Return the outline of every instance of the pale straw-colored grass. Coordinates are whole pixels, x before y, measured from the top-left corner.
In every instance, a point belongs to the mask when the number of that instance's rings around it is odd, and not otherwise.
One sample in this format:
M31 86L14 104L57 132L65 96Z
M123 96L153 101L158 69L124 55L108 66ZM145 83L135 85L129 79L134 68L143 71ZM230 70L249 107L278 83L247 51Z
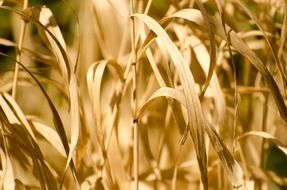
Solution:
M9 36L0 36L1 77L0 84L0 158L0 189L6 190L23 189L82 189L131 189L138 190L161 189L251 189L274 189L287 186L285 168L287 151L286 131L287 121L286 94L286 44L287 2L282 0L259 1L227 0L206 1L198 0L167 1L151 0L102 0L62 1L35 6L29 0L19 1L0 1L0 12L9 19L9 25L5 27L15 31ZM279 153L273 156L270 152L276 149ZM53 11L58 5L63 12ZM61 20L61 15L71 16ZM60 25L64 20L69 26Z

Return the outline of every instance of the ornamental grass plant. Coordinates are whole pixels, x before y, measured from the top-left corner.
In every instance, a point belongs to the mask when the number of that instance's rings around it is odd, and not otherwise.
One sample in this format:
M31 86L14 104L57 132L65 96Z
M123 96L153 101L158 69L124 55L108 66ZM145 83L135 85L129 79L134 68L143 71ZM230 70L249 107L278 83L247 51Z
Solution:
M196 190L287 190L287 54L286 48L287 14L287 0L74 0L0 0L0 189L7 190L179 190L187 189Z

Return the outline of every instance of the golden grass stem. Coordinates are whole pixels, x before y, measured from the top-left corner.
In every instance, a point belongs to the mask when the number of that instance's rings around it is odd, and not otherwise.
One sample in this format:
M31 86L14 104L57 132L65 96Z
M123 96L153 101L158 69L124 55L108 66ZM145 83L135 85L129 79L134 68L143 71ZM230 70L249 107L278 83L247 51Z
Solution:
M181 144L179 144L179 151L176 158L174 170L172 180L171 184L172 182L172 190L176 190L177 189L177 185L175 184L177 184L178 168L180 163L180 159L182 151L182 149L183 145Z
M138 123L138 119L136 118L137 108L137 97L136 99L137 90L136 92L137 86L137 70L136 66L137 60L136 43L135 24L134 18L131 18L131 38L132 48L131 52L132 56L132 74L133 78L132 85L132 99L133 129L133 152L134 172L134 181L135 185L134 189L137 190L139 189L139 140ZM134 1L130 0L130 13L134 15Z
M269 94L267 93L264 94L265 100L263 107L263 114L262 127L262 131L265 132L267 131L268 113L268 109L269 95ZM260 156L260 163L259 167L264 170L265 151L266 141L266 140L264 137L262 140ZM257 184L259 190L263 189L262 188L262 182L260 181L255 181Z
M138 132L138 123L139 122L135 121L134 120L133 125L134 142L133 147L134 165L134 172L135 186L135 190L138 190L139 188L139 149Z
M26 28L26 21L22 20L21 21L21 26L19 39L18 46L16 52L16 61L19 62L21 61L21 56L23 45L24 39ZM15 67L13 81L12 92L12 96L15 100L16 95L16 91L18 78L19 72L19 66L16 62ZM28 0L24 0L23 5L23 10L27 8L28 6Z
M148 0L148 2L145 9L144 14L148 14L149 11L151 6L152 0Z
M238 94L243 95L248 95L256 93L270 93L270 90L268 88L264 87L259 87L247 86L237 85L237 90ZM234 88L230 88L226 89L224 88L222 89L224 93L234 93L235 89Z

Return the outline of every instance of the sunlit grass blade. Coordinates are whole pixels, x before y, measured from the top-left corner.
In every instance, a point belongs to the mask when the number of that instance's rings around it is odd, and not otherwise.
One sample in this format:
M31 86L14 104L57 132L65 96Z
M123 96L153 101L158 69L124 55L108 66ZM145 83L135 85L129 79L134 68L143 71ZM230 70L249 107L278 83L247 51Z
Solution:
M273 95L279 110L281 116L287 123L287 109L279 89L274 79L266 67L263 63L249 47L239 38L237 34L233 31L226 25L226 29L229 33L231 45L241 54L247 58L255 67L261 74L265 80ZM201 16L199 11L195 9L184 9L177 12L172 16L186 19L195 23L202 26L203 24L203 20ZM225 40L227 40L226 37L223 26L222 25L218 18L212 17L211 22L215 29L216 34L218 35ZM166 24L171 21L171 18L166 18L166 19L161 22Z
M60 118L58 114L54 119L56 118L55 123L56 129L61 129L62 132L59 134L61 138L66 150L70 150L67 161L67 165L64 174L66 171L68 166L71 161L74 150L76 146L79 133L79 116L78 107L77 88L75 87L76 83L76 79L74 75L72 80L71 77L71 69L68 57L64 48L58 40L56 36L49 30L38 20L39 12L39 8L29 8L24 11L17 10L10 7L1 6L0 9L8 10L16 13L23 17L25 20L34 22L40 31L44 32L44 36L43 37L47 36L51 37L52 42L55 46L57 56L61 57L61 62L60 64L63 68L63 75L66 76L65 81L68 86L70 98L71 114L71 122L72 126L71 127L72 131L71 144L71 149L67 149L68 145L68 141L63 140L67 135L62 135L64 130L63 125L57 125L62 122L58 122ZM47 99L48 96L46 92L45 92L44 88L41 88L42 91L45 95ZM52 110L54 114L58 111L52 107ZM44 17L44 21L49 23L48 19ZM50 107L52 104L52 102L48 100ZM76 171L72 169L73 172L76 176ZM46 14L52 13L47 11ZM6 56L3 53L2 55ZM37 80L36 78L33 79Z
M58 135L58 134L55 130L48 126L44 124L34 120L33 125L37 132L38 132L53 146L54 146L63 157L67 157L65 150L62 144L61 140Z
M148 59L154 74L160 87L173 86L173 84L168 84L164 79L164 78L159 70L154 57L150 48L148 47L152 39L153 38L146 38L145 32L142 32L145 30L139 30L142 31L140 34L142 40L144 41L142 51L145 50L146 55ZM182 114L182 111L178 103L168 99L168 103L172 106L172 112L175 118L175 120L179 128L181 133L183 133L186 127L186 124ZM151 36L151 33L148 35Z
M198 48L198 44L193 40L195 40L199 43L195 36L190 40L193 48L196 53L197 58L201 65L207 77L205 82L204 87L200 95L200 99L204 95L205 91L209 85L210 82L213 83L213 88L218 91L219 85L217 81L216 83L216 76L214 73L215 65L215 56L216 46L215 48L216 43L214 38L214 34L211 34L213 30L213 26L211 20L207 14L206 12L202 14L199 10L195 9L182 9L178 11L168 16L167 16L160 20L160 22L162 26L166 26L176 18L180 19L184 19L190 22L192 22L198 25L203 26L205 21L206 22L211 43L210 56L209 53L205 51L207 50L201 51L204 50L200 47L204 46L202 45ZM220 121L222 119L222 115L220 115L224 113L224 104L222 93L218 92L216 97L217 101L216 100L216 105L218 112ZM205 13L205 18L201 15ZM213 80L212 77L213 76L215 77ZM207 60L205 59L210 58ZM205 60L207 61L202 61ZM208 61L209 63L206 62Z
M36 175L39 179L42 189L54 189L58 189L56 183L56 181L53 175L50 170L47 166L44 160L44 158L38 145L37 140L32 138L27 129L21 124L22 125L16 124L10 123L10 122L6 117L6 109L3 110L3 106L1 106L0 109L0 114L1 120L3 125L5 125L7 131L6 131L8 134L8 129L11 134L11 136L16 138L18 135L19 141L20 143L21 141L21 145L26 147L25 151L26 150L31 158L33 162L33 167L34 167L36 171Z
M175 45L171 40L164 29L156 21L149 17L145 15L139 14L134 14L133 16L138 18L142 21L156 34L158 38L164 45L170 56L170 57L174 64L179 74L183 88L183 89L187 104L189 126L190 128L191 136L193 140L197 154L197 158L201 174L201 178L204 189L208 189L207 166L207 159L205 143L204 134L204 117L201 108L200 102L198 98L197 94L195 90L195 84L194 80L187 63L183 58L177 47Z
M284 138L287 134L286 63L287 0L281 0L165 0L116 0L58 1L0 0L0 185L0 189L70 190L109 189L115 190L136 189L142 190L165 189L179 190L184 189L253 190L278 189L286 187L285 165L287 152L287 146Z
M115 90L111 98L110 103L113 108L113 106L117 107L114 109L118 110L119 102L121 98L122 93L121 86L123 86L125 82L124 75L123 71L119 64L114 60L104 60L95 63L91 65L88 71L87 78L87 80L89 95L93 103L94 113L96 116L97 127L101 126L100 116L102 112L100 107L101 97L100 99L101 86L103 81L102 80L104 73L103 73L106 68L109 68L112 72L113 76L117 79L120 79L118 84L117 90ZM113 124L107 131L106 139L104 139L105 143L105 148L107 151L110 143L112 133L115 127ZM114 114L113 119L113 123L115 122L117 115L116 117L118 111L116 111L112 114ZM117 75L115 76L114 76L114 72Z
M79 136L80 121L79 116L79 106L78 91L77 80L74 71L76 65L72 65L66 52L66 45L62 34L50 9L43 7L39 8L35 7L33 8L29 8L24 10L34 18L38 19L42 26L36 24L39 33L43 40L47 42L51 47L51 48L58 60L59 66L68 90L69 94L70 117L71 131L71 142L69 152L67 159L67 163L65 168L64 173L65 174L71 161L75 151L77 144ZM53 38L52 33L56 39ZM72 172L75 174L75 171ZM41 27L44 26L45 28Z
M205 128L205 129L215 150L219 156L221 160L222 164L223 167L226 172L227 176L230 180L234 187L243 188L243 176L242 171L240 166L230 153L216 132L211 125L212 124L207 124L210 125ZM145 103L145 104L141 106L138 113L138 117L140 118L144 112L153 101L160 97L169 97L174 99L181 103L182 105L186 107L187 105L184 95L181 91L174 89L166 87L165 88L161 88L154 93Z
M59 62L59 66L61 70L62 76L63 74L63 79L67 85L70 79L71 72L72 68L71 68L69 59L65 49L64 41L62 36L56 24L55 28L51 27L56 31L50 31L49 28L49 22L53 27L56 23L55 19L52 19L51 23L47 16L52 14L50 10L47 8L43 9L45 11L42 16L42 23L39 19L41 8L42 7L30 7L24 10L24 11L16 9L11 7L5 6L0 6L0 10L7 10L15 13L22 17L22 19L28 22L30 21L34 23L39 31L40 34L45 42L45 39L49 38L49 39L48 43L52 43L53 45L53 51L57 57ZM48 24L47 26L45 25ZM57 39L60 38L59 40Z
M209 16L206 11L205 8L202 3L201 0L197 0L195 1L198 6L200 10L206 26L207 26L207 29L210 42L210 62L209 69L206 80L201 93L199 94L200 99L202 99L209 84L212 78L212 76L215 70L216 62L216 48L215 35L213 27L211 22Z
M211 123L207 123L209 124L206 127L206 131L209 137L211 143L214 149L218 155L221 161L222 166L225 172L227 177L230 181L235 189L244 189L243 172L240 165L237 162L226 147L225 145L213 127Z
M77 187L78 190L79 186L79 185L77 173L75 168L73 162L72 158L75 152L78 141L80 130L80 115L79 104L78 89L77 80L74 72L72 72L71 79L69 83L69 92L70 100L69 98L70 112L71 132L71 139L70 150L67 159L66 168L65 166L65 170L66 172L69 166L70 166L72 170Z
M287 144L277 138L266 132L262 131L251 131L246 133L245 133L238 137L239 140L243 140L241 139L245 138L249 136L255 136L263 138L268 140L269 141L270 141L276 145L287 155Z
M98 41L98 45L102 52L105 59L114 59L118 58L118 56L121 44L122 35L125 35L123 29L125 25L128 21L128 5L127 1L120 0L120 3L110 1L92 0L91 3L93 14L93 18L94 24L93 26L96 32L95 33ZM111 11L114 14L110 14Z
M32 7L24 10L26 14L27 13L39 22L42 25L40 25L36 23L39 35L48 46L55 55L57 58L59 67L64 80L65 80L67 85L70 79L71 72L71 68L69 60L66 51L66 45L64 39L55 19L50 9L46 7ZM50 35L50 33L54 35L55 39ZM41 27L44 26L45 28Z
M150 98L146 101L145 102L144 104L140 106L136 115L138 116L136 117L140 119L146 110L150 105L154 101L158 98L161 97L171 98L176 100L180 103L186 107L187 106L186 103L184 93L179 90L173 88L167 87L162 87L152 94Z
M210 56L206 48L206 47L200 39L194 35L189 35L191 36L185 37L189 34L185 34L187 33L186 27L178 27L175 31L180 41L185 44L182 48L187 50L183 53L186 58L186 59L190 59L192 63L191 63L190 67L195 79L200 80L205 79L208 74L210 66ZM224 97L219 82L217 75L214 73L211 78L208 88L208 90L209 94L205 96L208 98L212 97L214 100L214 104L216 112L214 122L219 122L219 123L223 121L226 108ZM193 58L197 60L198 61L193 61L192 62ZM193 51L195 55L196 56L193 56ZM190 50L189 48L185 47L190 47ZM196 65L199 64L198 66ZM201 72L202 69L202 74Z
M10 95L5 93L5 94L2 95L1 98L0 104L2 108L7 108L3 111L5 111L5 113L11 113L17 118L18 122L20 122L26 129L29 133L29 134L35 141L35 136L32 130L31 126L27 120L24 114L21 109L15 101ZM8 109L12 110L10 111L6 110ZM8 117L12 117L14 116L10 116ZM17 124L17 121L16 122Z
M15 182L14 173L10 157L8 152L6 152L7 150L7 142L5 138L7 138L2 134L4 133L1 133L3 142L4 142L4 146L6 147L6 151L4 152L2 148L0 148L0 152L2 168L2 173L3 171L1 178L1 190L3 187L3 190L14 190L15 188ZM1 127L3 128L3 124Z
M105 169L107 173L110 187L116 188L115 187L116 185L113 178L109 161L105 144L104 134L104 130L102 127L101 112L102 114L100 101L102 78L103 78L103 74L107 65L110 62L111 65L115 65L115 62L111 60L111 61L104 60L93 64L90 67L87 74L87 83L89 95L92 103L93 111L95 117L96 123L96 133L98 142L100 145L104 163ZM120 68L117 67L117 66L113 66L118 69L118 72Z
M70 154L70 150L69 145L67 138L62 121L60 116L57 110L49 96L44 88L34 75L22 64L19 62L16 63L20 65L31 77L36 83L38 87L39 87L45 98L48 102L49 106L53 116L53 121L58 134L62 142L65 149L66 154L68 155ZM78 179L75 167L73 161L69 162L68 162L74 175L75 179ZM0 55L8 58L14 61L15 61L14 59L2 53L0 53ZM64 173L65 175L66 170L65 168Z

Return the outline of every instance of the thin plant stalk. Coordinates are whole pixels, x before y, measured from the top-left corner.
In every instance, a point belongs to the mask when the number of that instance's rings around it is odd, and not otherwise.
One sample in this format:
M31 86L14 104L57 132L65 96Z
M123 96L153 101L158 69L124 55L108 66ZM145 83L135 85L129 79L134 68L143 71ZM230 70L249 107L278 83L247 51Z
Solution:
M21 56L23 45L25 35L26 27L26 21L22 20L21 21L21 26L19 39L18 46L16 52L16 61L19 62L21 61ZM16 62L15 67L13 81L12 92L12 96L15 100L16 95L16 91L18 78L19 72L19 66ZM28 6L28 0L24 0L23 3L23 10L27 8Z
M171 187L172 185L172 190L176 190L177 188L176 184L177 185L178 170L180 162L181 153L182 153L183 144L179 144L179 148L175 163L175 165L172 178L172 182L170 183L172 183Z
M263 107L263 116L262 127L262 131L265 132L267 131L268 113L268 106L269 98L268 93L264 93L265 101ZM264 168L265 152L266 139L263 138L262 140L261 149L260 166L263 170ZM258 185L258 189L261 190L262 188L262 182L259 182Z
M137 76L137 70L136 66L137 60L136 43L135 30L135 25L134 18L131 18L131 38L132 48L131 52L132 56L132 74L133 78L132 85L132 104L133 124L133 152L134 172L134 180L135 184L134 189L137 190L139 189L139 139L138 124L138 120L136 117L137 102L136 98L137 90L136 92ZM130 0L130 13L133 14L134 12L134 4L133 0Z
M110 142L111 137L114 126L115 120L118 115L118 105L121 99L122 94L120 94L119 99L116 105L116 106L113 111L112 116L112 127L109 131L108 133L107 142L105 147L108 149ZM144 11L144 14L148 14L149 11L151 6L152 0L148 0L148 2ZM124 87L125 87L126 83L124 82L122 82L118 91L116 91L117 94L122 92ZM134 46L136 46L138 42L139 38L139 35L136 36L138 37L134 37L135 39ZM123 45L127 42L124 40L123 40L121 47L126 47ZM125 73L124 80L125 78L125 82L127 78L127 73ZM127 72L129 69L130 68L127 68ZM125 48L120 48L123 49Z
M221 20L226 38L227 39L226 44L228 49L228 53L230 57L232 66L233 68L234 89L234 117L233 130L232 139L233 143L232 146L232 150L233 154L234 154L236 147L236 134L237 118L237 114L239 101L237 83L236 66L234 61L233 58L232 50L231 49L230 36L229 34L231 30L229 31L227 31L225 23L226 23L225 19L225 15L223 9L221 1L217 0L216 2L221 16Z

